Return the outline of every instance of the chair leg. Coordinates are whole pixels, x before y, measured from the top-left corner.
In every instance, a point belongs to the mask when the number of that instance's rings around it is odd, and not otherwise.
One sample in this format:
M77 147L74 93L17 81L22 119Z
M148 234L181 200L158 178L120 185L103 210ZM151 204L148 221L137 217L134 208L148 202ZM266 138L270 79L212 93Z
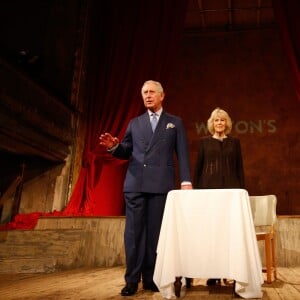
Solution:
M272 256L271 252L272 248L271 243L271 239L270 235L268 235L266 236L265 245L265 251L266 267L267 279L267 283L272 283Z
M232 297L236 297L236 296L240 298L240 297L236 292L236 280L234 280L233 283Z
M275 237L273 236L271 240L272 252L272 268L273 266L274 279L277 279L277 265L276 261L275 246Z

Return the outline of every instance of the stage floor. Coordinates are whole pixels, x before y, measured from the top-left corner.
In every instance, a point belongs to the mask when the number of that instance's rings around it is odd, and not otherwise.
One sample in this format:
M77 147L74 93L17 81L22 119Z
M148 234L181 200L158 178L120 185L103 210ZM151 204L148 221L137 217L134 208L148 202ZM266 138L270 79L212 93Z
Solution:
M136 295L129 297L121 297L120 291L124 285L123 277L124 275L124 267L115 267L111 268L83 268L74 270L64 271L46 274L0 274L0 300L16 299L23 300L47 299L56 300L98 300L151 299L162 300L160 293L147 292L140 289ZM295 268L278 268L278 277L277 281L270 284L264 284L262 288L263 292L263 300L293 300L300 299L300 267ZM206 279L197 279L194 286L187 290L183 288L181 297L176 299L196 300L207 299L211 300L216 299L222 300L231 299L242 299L232 295L232 286L208 287L205 285Z

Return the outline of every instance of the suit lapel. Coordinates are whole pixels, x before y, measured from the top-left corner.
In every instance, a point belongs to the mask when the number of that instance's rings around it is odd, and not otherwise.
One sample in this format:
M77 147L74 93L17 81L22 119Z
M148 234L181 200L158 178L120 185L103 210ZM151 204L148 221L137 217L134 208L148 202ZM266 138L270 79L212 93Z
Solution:
M139 119L140 129L145 140L148 144L149 146L149 143L153 135L148 112L147 112L142 115L141 115Z
M147 112L141 116L139 120L140 122L140 127L145 140L146 145L147 143L146 151L149 151L150 148L153 147L162 136L164 134L163 131L165 127L166 122L166 118L167 118L164 112L165 111L163 111L160 117L154 133L152 133L152 129L151 127L150 120L148 112Z
M163 128L164 128L165 119L165 115L162 111L161 117L160 115L159 121L156 127L156 129L153 134L152 137L152 142L156 141L158 137L160 137L162 133Z
M152 147L161 139L164 134L164 130L166 121L166 116L163 111L159 119L159 121L156 127L156 129L152 135L149 145L148 150Z

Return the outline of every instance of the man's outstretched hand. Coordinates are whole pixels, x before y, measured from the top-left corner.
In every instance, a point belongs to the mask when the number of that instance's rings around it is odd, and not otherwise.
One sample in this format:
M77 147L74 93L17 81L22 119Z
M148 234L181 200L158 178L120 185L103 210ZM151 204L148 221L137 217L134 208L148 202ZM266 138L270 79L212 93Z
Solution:
M100 141L100 145L102 145L106 147L107 149L111 149L112 148L118 144L119 144L119 139L117 137L113 137L110 133L103 133L105 134L101 134L99 138Z

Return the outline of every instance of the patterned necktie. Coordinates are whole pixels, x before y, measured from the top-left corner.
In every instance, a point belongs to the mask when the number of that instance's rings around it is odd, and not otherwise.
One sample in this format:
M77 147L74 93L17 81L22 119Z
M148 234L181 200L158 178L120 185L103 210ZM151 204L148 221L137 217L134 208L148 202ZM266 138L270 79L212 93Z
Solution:
M157 121L157 114L153 113L151 115L151 121L150 119L152 130L154 133L157 123L158 119Z

